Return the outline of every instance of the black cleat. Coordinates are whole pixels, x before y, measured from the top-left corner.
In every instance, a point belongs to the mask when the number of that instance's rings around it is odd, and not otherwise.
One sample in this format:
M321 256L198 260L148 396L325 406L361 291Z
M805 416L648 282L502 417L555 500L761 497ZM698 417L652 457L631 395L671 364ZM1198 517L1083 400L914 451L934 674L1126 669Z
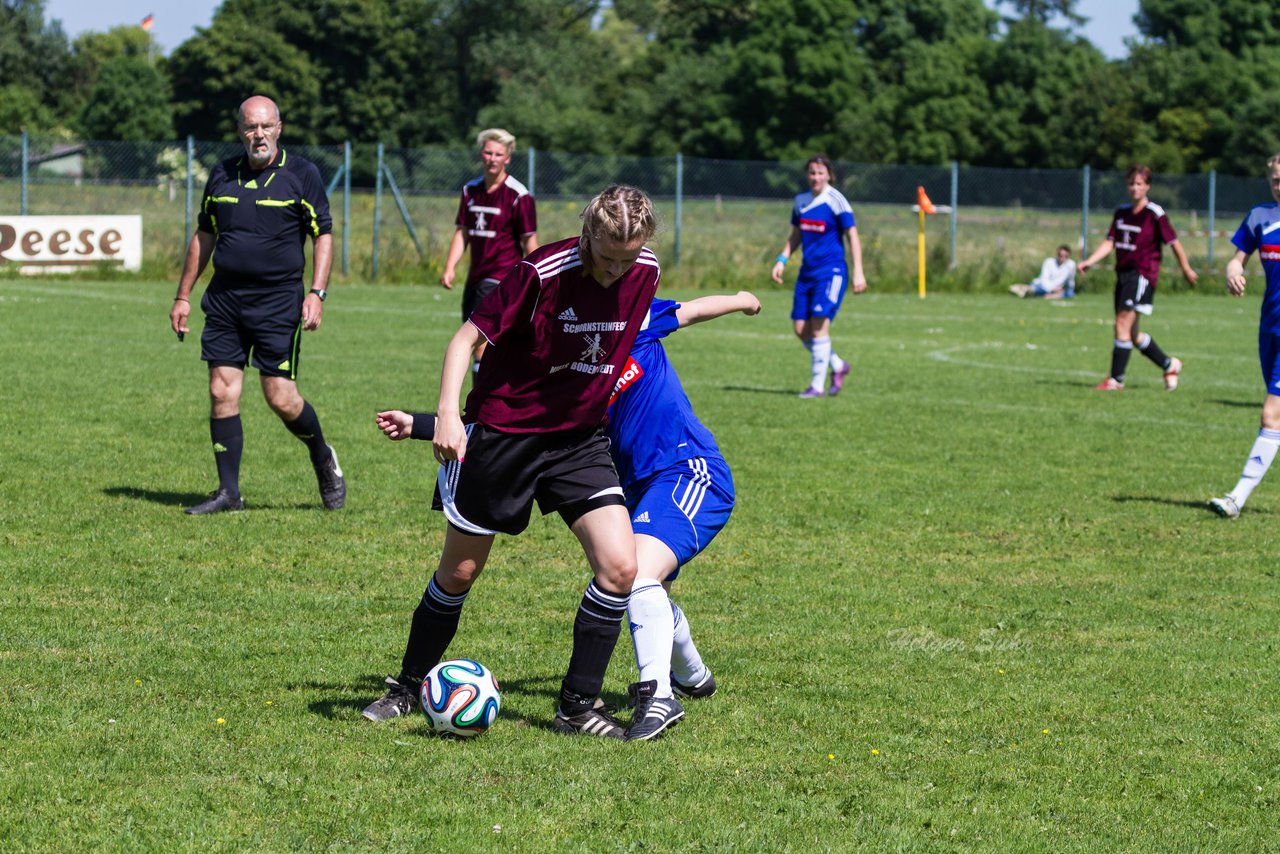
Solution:
M611 706L607 706L597 698L594 706L578 714L568 715L558 710L554 720L553 727L558 733L591 735L621 740L626 740L626 731L620 722L611 714L615 709Z
M685 713L679 702L672 697L660 698L652 696L658 684L655 679L644 682L634 683L627 688L635 706L631 724L626 733L626 740L652 740L683 719Z
M716 690L715 681L709 669L705 677L695 685L685 685L678 682L673 672L670 677L673 690L676 696L684 698L703 698L712 696Z
M395 678L388 676L384 682L389 686L386 693L380 698L367 706L362 712L362 716L368 720L378 722L408 715L413 709L417 701L416 695L413 689L405 685Z
M244 509L244 500L238 496L232 496L227 490L219 488L210 494L209 498L201 503L185 509L185 513L189 515L204 515L228 511L240 511Z
M320 493L324 509L333 510L342 508L345 502L346 488L345 480L337 458L336 451L331 446L327 446L330 452L330 459L320 466L315 468Z

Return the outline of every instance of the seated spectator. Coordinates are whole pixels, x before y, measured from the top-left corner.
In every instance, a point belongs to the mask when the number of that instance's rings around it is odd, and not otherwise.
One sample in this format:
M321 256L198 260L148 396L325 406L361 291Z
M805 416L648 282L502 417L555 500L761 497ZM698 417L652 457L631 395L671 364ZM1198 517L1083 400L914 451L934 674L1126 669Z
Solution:
M1010 287L1010 293L1021 298L1040 297L1047 299L1073 298L1075 294L1074 283L1076 264L1071 257L1071 249L1066 245L1062 245L1057 248L1056 256L1045 259L1039 276L1029 284L1015 284Z

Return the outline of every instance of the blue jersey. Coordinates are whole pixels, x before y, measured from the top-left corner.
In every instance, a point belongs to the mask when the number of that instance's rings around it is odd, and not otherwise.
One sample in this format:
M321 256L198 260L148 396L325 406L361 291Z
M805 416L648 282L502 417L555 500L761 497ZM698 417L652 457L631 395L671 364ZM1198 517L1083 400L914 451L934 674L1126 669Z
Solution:
M792 226L798 228L801 234L801 247L803 255L801 275L826 267L845 264L845 248L842 236L849 229L856 225L850 204L839 191L829 186L816 196L810 190L796 196L791 219Z
M1239 249L1247 254L1258 253L1266 281L1266 288L1261 311L1260 331L1280 335L1280 205L1271 202L1255 206L1240 225L1232 239L1232 243Z
M721 453L712 434L696 417L676 372L665 352L661 340L680 327L675 313L681 304L670 300L654 299L621 376L616 384L608 411L607 431L612 444L611 451L624 491L630 495L634 486L658 472L694 457L720 457Z

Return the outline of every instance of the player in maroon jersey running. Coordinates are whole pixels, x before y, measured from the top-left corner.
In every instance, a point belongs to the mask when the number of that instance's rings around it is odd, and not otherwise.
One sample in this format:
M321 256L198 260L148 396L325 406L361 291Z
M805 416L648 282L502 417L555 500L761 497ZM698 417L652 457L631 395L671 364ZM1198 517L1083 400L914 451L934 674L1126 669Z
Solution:
M1166 390L1173 391L1177 386L1183 365L1180 359L1166 355L1150 335L1140 332L1138 314L1151 315L1164 244L1169 245L1178 261L1185 278L1193 287L1198 278L1163 208L1148 199L1152 172L1146 165L1135 165L1126 174L1126 182L1132 203L1116 209L1107 237L1090 256L1078 265L1077 272L1082 274L1114 249L1116 253L1115 321L1113 350L1109 377L1094 388L1105 391L1123 391L1127 365L1134 346L1144 355L1162 369Z
M456 268L467 248L471 257L462 300L462 319L464 323L479 303L521 259L538 247L536 207L533 197L527 188L507 172L515 148L516 138L503 128L489 128L476 137L483 174L463 185L455 222L457 227L451 242L441 280L445 289L452 289L456 278ZM477 358L484 352L482 345Z
M464 600L484 566L497 533L518 534L527 526L535 500L543 513L558 512L581 543L594 575L581 601L574 624L572 656L560 691L555 730L624 739L625 729L598 699L637 569L634 535L602 425L609 399L646 316L661 274L655 255L643 246L657 229L651 200L636 188L614 185L593 199L584 210L582 235L540 247L517 265L459 329L446 349L433 443L440 466L434 506L444 511L448 524L439 565L414 613L400 675L386 680L390 690L362 712L371 721L403 716L413 707L423 676L441 659L456 631ZM472 352L484 341L489 345L461 414L457 405ZM399 425L413 434L416 424Z

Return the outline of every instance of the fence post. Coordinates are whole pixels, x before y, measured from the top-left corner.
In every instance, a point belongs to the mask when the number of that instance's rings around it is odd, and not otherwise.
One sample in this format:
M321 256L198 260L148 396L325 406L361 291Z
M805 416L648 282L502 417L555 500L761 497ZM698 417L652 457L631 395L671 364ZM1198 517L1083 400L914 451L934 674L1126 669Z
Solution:
M1216 170L1210 170L1209 177L1208 220L1208 241L1207 262L1209 267L1213 268L1216 209Z
M1088 252L1088 213L1090 201L1090 165L1084 164L1082 171L1082 214L1080 238L1080 251L1082 258Z
M527 172L528 184L527 188L530 194L536 196L536 191L535 189L536 183L535 179L536 175L536 156L534 147L530 145L527 156Z
M373 229L373 242L372 255L371 278L376 279L378 274L379 260L379 243L381 219L381 204L382 192L384 145L380 142L377 146L377 161L375 187L375 203Z
M185 234L184 249L190 243L192 236L192 208L194 188L194 139L193 135L188 135L186 142L187 154L185 190Z
M21 190L20 205L20 214L24 216L28 215L28 175L29 141L28 133L23 129L21 136L21 179L20 186Z
M673 264L677 265L680 263L681 249L682 214L683 174L683 160L681 151L676 153L675 198L675 224L674 231Z
M351 166L351 144L348 139L344 144L344 164L343 171L344 175L343 192L343 231L342 254L342 273L345 278L349 272L349 236L351 228L350 208Z
M955 270L957 265L956 250L956 239L958 215L958 162L954 160L951 163L950 225L949 270Z

